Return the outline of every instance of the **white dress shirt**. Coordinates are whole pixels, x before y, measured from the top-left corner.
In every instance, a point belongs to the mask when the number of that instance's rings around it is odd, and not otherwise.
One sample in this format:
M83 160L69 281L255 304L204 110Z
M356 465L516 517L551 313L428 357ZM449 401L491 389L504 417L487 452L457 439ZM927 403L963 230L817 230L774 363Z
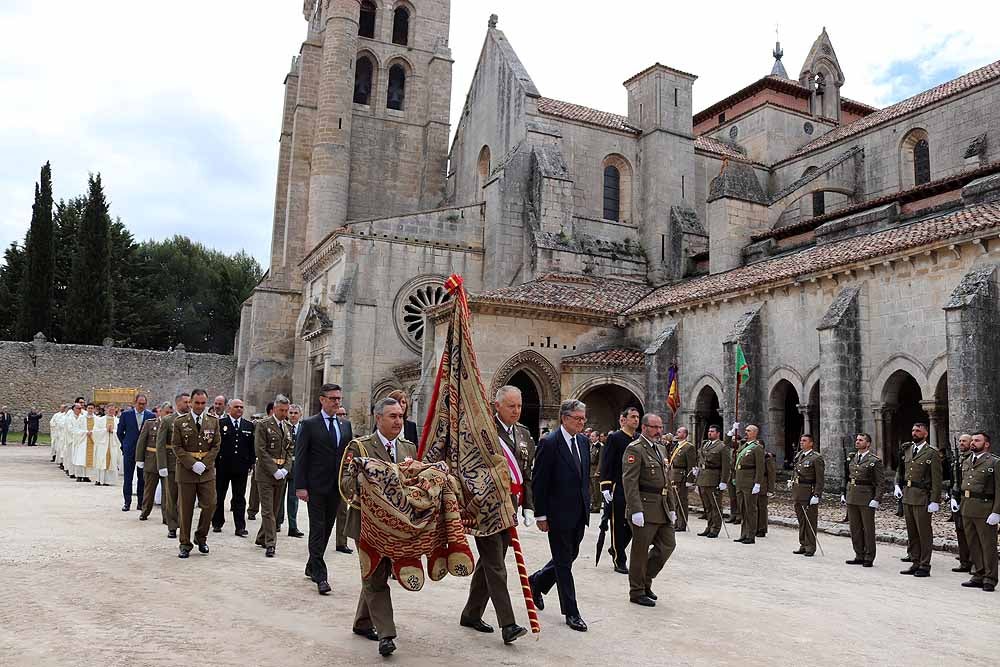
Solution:
M398 463L397 456L397 444L396 439L391 441L384 437L381 433L382 432L375 430L383 446L387 450L391 450L391 457L393 462Z

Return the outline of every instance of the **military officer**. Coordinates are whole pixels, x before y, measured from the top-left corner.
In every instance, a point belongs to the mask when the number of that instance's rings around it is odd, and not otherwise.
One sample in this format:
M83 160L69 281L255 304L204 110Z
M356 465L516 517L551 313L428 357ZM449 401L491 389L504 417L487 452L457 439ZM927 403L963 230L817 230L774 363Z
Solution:
M651 584L675 549L674 523L677 518L674 496L670 487L670 461L658 443L662 429L662 420L657 414L647 413L641 419L641 435L626 448L622 464L622 478L627 512L633 528L629 566L629 598L632 603L647 607L655 607L657 597L651 589Z
M848 479L845 492L841 500L846 504L852 542L855 554L854 558L846 561L847 564L872 567L876 552L875 513L879 506L884 489L885 480L884 465L881 459L871 451L871 436L866 433L858 433L855 440L856 452L850 455L848 462Z
M817 543L818 517L818 506L822 497L824 482L825 461L822 456L814 450L815 445L813 437L809 434L803 434L800 439L800 450L796 455L794 461L794 475L792 489L792 498L799 525L799 537L800 547L792 553L810 557L814 556Z
M707 439L702 445L699 452L699 464L697 468L696 479L708 521L705 530L698 535L716 539L722 527L721 497L719 493L727 490L730 477L731 460L729 447L720 438L722 429L717 425L710 425L707 431Z
M956 535L959 548L959 566L952 569L953 572L971 572L972 562L970 550L961 515L961 505L962 473L965 461L968 457L972 456L971 447L972 435L963 433L959 438L958 442L959 446L957 474L954 476L950 502L955 523Z
M590 470L589 470L591 485L591 513L599 513L601 510L602 500L602 496L600 492L600 471L599 467L600 459L600 453L602 445L600 439L600 433L595 430L590 430L587 434L589 442L590 452Z
M899 573L919 577L930 577L933 537L931 514L938 511L942 488L942 465L940 452L927 442L928 430L926 424L917 422L911 429L912 440L901 447L903 458L902 463L904 488L897 483L894 490L894 496L903 502L908 541L908 555L901 560L911 563L911 567Z
M291 471L293 444L289 428L285 422L291 401L280 393L274 400L274 408L270 417L257 422L254 428L254 448L256 455L256 462L254 476L260 496L262 522L255 541L257 545L265 548L265 557L274 557L276 548L277 516L281 505L285 499L285 479Z
M962 472L961 509L964 528L974 566L971 579L963 583L964 587L981 587L984 591L993 592L998 582L998 562L997 551L998 525L1000 521L1000 460L990 453L990 436L982 431L972 435L971 455L965 459Z
M160 419L156 442L156 458L159 477L165 482L161 500L161 508L164 514L168 529L168 539L176 539L178 524L178 505L179 495L176 472L176 457L173 450L172 439L173 424L176 419L188 413L190 406L190 394L183 392L175 396L174 403L175 412Z
M768 526L769 513L768 510L768 498L774 495L776 480L775 455L769 451L765 451L764 483L759 494L757 494L757 501L758 505L757 510L758 514L757 525L755 533L755 537L766 537Z
M156 441L161 419L172 413L173 407L168 401L159 406L158 416L154 419L148 419L144 421L137 441L136 452L137 466L142 469L144 480L144 492L141 501L141 509L139 520L146 521L152 510L155 500L155 491L160 480L157 459ZM161 514L166 524L166 513L165 508L166 492L165 485L161 490Z
M482 619L488 601L492 601L505 645L528 633L526 629L516 623L512 604L507 586L506 554L511 543L509 531L505 530L498 534L475 537L479 557L475 565L467 603L461 614L460 625L490 634L495 630ZM527 428L518 422L522 408L522 393L517 387L505 386L499 389L495 397L495 422L501 446L512 480L512 498L515 509L522 506L525 526L533 525L533 505L531 491L531 475L535 444Z
M734 481L737 488L739 506L738 510L742 517L741 530L741 537L733 541L748 544L754 544L757 527L757 496L761 491L764 480L765 467L764 444L756 438L760 428L751 424L745 428L745 440L738 450L735 464ZM735 444L739 426L737 422L731 431Z
M399 463L408 458L416 458L417 450L416 445L407 441L400 436L403 429L403 408L396 399L386 398L376 404L374 410L376 426L375 434L352 440L345 450L340 473L340 492L344 501L351 504L348 514L347 529L348 536L357 541L360 535L361 519L357 495L359 491L357 478L349 474L349 464L353 457L371 457L392 463ZM362 588L353 625L353 633L379 641L379 652L383 657L395 652L396 627L394 623L392 602L388 582L391 571L391 562L384 557L369 578L362 580Z
M207 538L216 504L215 470L214 465L221 441L218 418L207 411L207 391L196 388L191 394L191 411L175 419L172 427L171 442L176 460L176 469L178 492L179 558L188 558L193 546L191 539L191 527L196 497L201 510L195 538L200 553L209 554Z
M689 488L694 486L693 480L697 474L698 458L695 446L688 441L688 429L682 426L677 429L674 448L670 458L670 480L678 507L677 512L678 516L674 527L676 531L686 531L689 508Z

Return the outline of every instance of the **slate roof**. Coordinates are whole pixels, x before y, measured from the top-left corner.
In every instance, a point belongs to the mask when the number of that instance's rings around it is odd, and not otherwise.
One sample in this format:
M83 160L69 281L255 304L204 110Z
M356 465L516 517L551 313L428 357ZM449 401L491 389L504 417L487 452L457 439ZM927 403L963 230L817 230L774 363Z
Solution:
M892 121L904 115L921 109L927 106L985 83L1000 78L1000 60L963 75L902 101L874 112L850 124L837 127L805 145L786 159L792 159L829 145L835 142L861 133L878 125Z
M609 349L562 357L562 363L566 365L585 366L616 367L620 368L629 367L643 367L645 363L645 356L643 351L626 348L613 348Z
M479 304L512 305L528 305L609 317L619 315L646 295L652 290L646 283L605 277L600 278L575 274L552 273L544 275L533 281L510 287L502 288L473 296L471 302Z

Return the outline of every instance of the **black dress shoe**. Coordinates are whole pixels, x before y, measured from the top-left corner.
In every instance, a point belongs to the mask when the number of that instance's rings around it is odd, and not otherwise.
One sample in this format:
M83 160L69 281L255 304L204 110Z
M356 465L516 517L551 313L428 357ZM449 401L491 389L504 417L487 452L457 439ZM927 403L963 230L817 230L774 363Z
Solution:
M733 540L733 542L740 543L744 542L747 538L740 537Z
M353 628L352 630L354 634L361 636L373 641L378 641L379 639L377 631L373 628L363 629Z
M345 546L340 546L342 547L336 547L336 551L342 553L349 554L353 554L353 550L349 547Z
M710 538L718 538L718 533L710 533L706 535L705 536L705 537Z
M930 577L930 571L923 569L919 569L913 573L913 576L917 578L923 578Z
M588 628L586 624L579 615L566 615L566 624L573 630L581 632L586 632Z
M655 601L659 598L650 590L652 589L647 588L644 592L645 596L654 601Z
M805 553L805 549L801 547L791 553L798 555L801 555Z
M265 552L265 556L269 558L271 558L275 557L275 547L271 546L266 548Z
M222 530L221 526L215 526L212 528L212 532L216 533L220 533L223 531Z
M147 521L148 519L148 517L141 515L140 514L139 520L142 521Z
M494 633L494 628L480 619L469 621L471 620L461 619L459 624L463 627L470 628L483 633Z
M867 568L873 567L873 562L871 561L864 561L862 565Z
M204 554L208 554L210 550L206 542L201 544L198 544L198 549L200 553Z
M971 572L971 565L961 565L958 567L952 568L952 572L961 573L966 573Z
M318 593L321 595L328 595L332 590L330 585L326 579L317 583Z
M706 528L706 529L699 533L696 534L699 536L705 536L709 535L710 531Z
M235 530L235 536L239 537L244 538L248 537L249 533L246 529L239 529Z
M127 512L130 511L130 506L128 505L123 505L122 510L123 512Z
M995 590L995 584L990 584L984 583L982 589L985 592L994 592Z
M504 645L509 645L519 638L526 635L529 631L527 629L515 623L502 628L502 637Z
M916 571L917 573L917 568L911 568L909 569L900 571L900 574L907 575L914 575Z
M186 559L188 558L191 550L184 547L181 547L179 550L178 557L182 559Z
M755 544L755 538L753 537L749 537L751 538L747 538L742 542L745 544Z
M647 596L643 595L637 598L631 599L630 598L630 602L641 606L648 607L655 607L657 603Z
M984 585L983 581L970 580L962 583L961 582L961 586L969 588L982 588Z
M803 556L808 557L814 557L815 553L816 552L804 552L806 553L802 554Z
M626 574L626 576L629 572L627 568L624 568L616 565L614 568L614 572L621 574Z
M757 532L756 535L756 537L766 537L766 532Z
M256 514L249 514L248 512L247 519L252 521L256 519Z
M849 565L863 565L865 561L863 559L853 558L855 559L846 560L845 563Z
M900 559L901 562L909 563L913 562L912 558L908 556L906 556L901 558Z
M292 531L291 529L288 533L288 536L291 537L296 538L300 538L304 537L304 533L300 531L296 530Z
M529 576L529 585L530 591L535 607L539 610L544 610L544 600L543 595L537 588L533 578Z
M387 638L383 639L379 639L379 645L378 650L380 655L384 657L392 654L396 650L396 646L392 638Z
M176 539L177 537L176 530L168 530L168 531L167 535L168 539Z

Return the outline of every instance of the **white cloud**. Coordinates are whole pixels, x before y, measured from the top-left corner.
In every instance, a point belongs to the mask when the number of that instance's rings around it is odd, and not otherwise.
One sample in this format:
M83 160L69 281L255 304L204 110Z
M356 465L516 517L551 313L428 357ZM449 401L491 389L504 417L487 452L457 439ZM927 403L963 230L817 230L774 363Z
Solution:
M268 258L283 78L306 32L299 1L178 0L168 3L105 0L89 4L78 0L4 0L0 5L0 249L23 235L29 221L33 183L44 160L52 160L57 199L83 192L88 171L101 171L114 210L141 240L182 233L224 250L248 249L266 264ZM770 72L775 23L779 24L787 71L795 78L812 42L825 24L847 77L844 95L881 106L913 93L908 68L919 73L915 80L925 86L1000 58L993 31L1000 14L994 3L952 3L946 12L920 13L913 4L845 1L829 12L806 10L798 2L685 4L646 0L615 5L529 0L452 0L451 47L455 61L452 119L461 109L491 13L500 14L500 25L544 95L621 113L627 108L623 80L657 61L697 74L694 110L699 110Z

